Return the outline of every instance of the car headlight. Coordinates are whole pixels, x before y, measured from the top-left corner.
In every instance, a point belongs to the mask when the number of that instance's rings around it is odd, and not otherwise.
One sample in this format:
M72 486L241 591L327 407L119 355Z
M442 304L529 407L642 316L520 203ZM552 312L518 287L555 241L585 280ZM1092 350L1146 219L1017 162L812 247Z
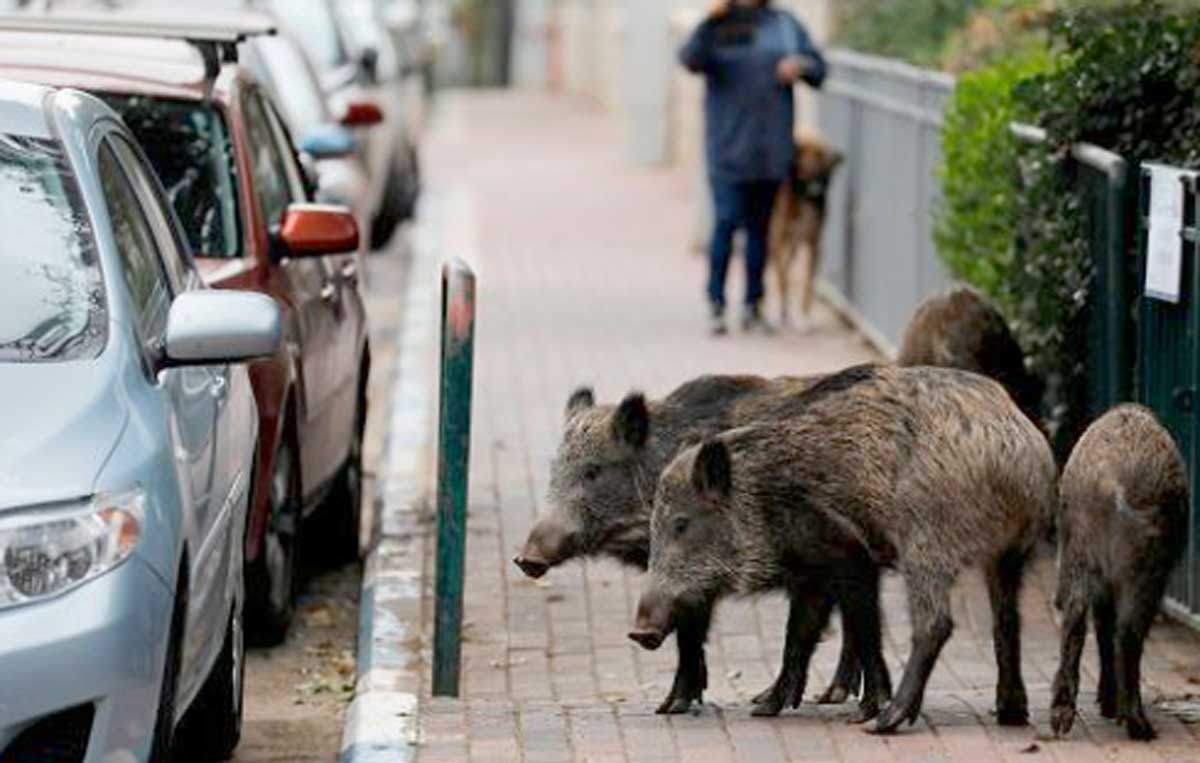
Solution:
M85 502L15 511L0 516L0 609L59 595L115 568L130 556L140 537L145 516L143 491L137 489L120 493L98 494Z

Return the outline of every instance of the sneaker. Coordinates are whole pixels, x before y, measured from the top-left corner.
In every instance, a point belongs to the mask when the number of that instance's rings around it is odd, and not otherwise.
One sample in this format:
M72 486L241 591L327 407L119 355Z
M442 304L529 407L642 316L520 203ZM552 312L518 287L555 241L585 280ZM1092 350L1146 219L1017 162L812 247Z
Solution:
M762 316L758 305L750 305L745 308L742 317L742 328L745 332L760 331L767 334L773 333L774 329Z
M721 308L714 306L711 313L710 322L711 333L715 336L721 336L727 333L727 327L725 319L724 312Z

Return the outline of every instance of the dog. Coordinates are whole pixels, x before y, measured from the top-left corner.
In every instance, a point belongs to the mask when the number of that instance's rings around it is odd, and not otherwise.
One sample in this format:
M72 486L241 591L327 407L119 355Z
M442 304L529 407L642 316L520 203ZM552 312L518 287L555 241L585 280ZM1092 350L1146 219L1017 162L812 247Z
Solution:
M776 199L772 214L769 244L769 259L775 275L780 299L781 321L787 323L790 316L790 271L803 246L808 254L802 267L803 280L800 293L800 314L806 320L810 314L813 292L821 255L821 242L829 184L836 168L843 160L843 156L815 134L800 130L796 136L796 159L792 174L782 185Z

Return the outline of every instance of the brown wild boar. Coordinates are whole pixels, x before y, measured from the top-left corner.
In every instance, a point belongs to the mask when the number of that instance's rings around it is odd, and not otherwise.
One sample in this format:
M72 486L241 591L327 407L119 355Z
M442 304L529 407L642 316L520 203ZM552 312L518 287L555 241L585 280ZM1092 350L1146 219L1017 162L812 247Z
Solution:
M630 394L617 406L597 405L590 389L577 390L568 401L563 438L552 465L547 512L535 523L516 562L530 577L539 577L555 566L577 557L607 556L642 570L646 569L650 545L649 519L653 492L660 472L683 446L743 423L783 417L812 385L813 379L791 378L767 379L750 376L704 376L683 385L661 400L648 402L639 394ZM709 623L706 612L694 622L680 621L676 627L680 662L673 686L658 711L662 713L685 713L694 701L700 701L707 682L704 651ZM860 671L853 650L844 646L835 679L820 701L838 704L857 691ZM779 681L755 699L761 700L796 683L785 677L790 665L783 664ZM801 694L786 698L797 706Z
M681 452L663 472L656 490L649 569L632 638L651 647L670 631L678 612L705 611L726 594L750 595L780 588L806 592L810 602L826 595L843 602L845 581L828 566L839 562L833 529L855 540L875 564L895 568L906 581L913 634L912 650L894 699L876 720L875 729L884 733L918 717L928 677L953 628L949 592L962 570L982 564L989 585L999 678L996 694L998 721L1004 725L1027 722L1027 698L1020 671L1019 593L1026 561L1056 502L1056 467L1047 441L998 383L958 369L860 367L842 372L855 378L840 392L804 406L778 423L736 429ZM859 652L868 679L874 654ZM814 635L807 630L798 641L803 650Z
M1144 642L1159 607L1171 572L1183 552L1188 532L1189 488L1186 467L1172 437L1145 407L1121 404L1101 417L1084 432L1065 466L1061 482L1059 585L1055 603L1063 613L1061 661L1053 686L1051 725L1057 735L1068 734L1074 722L1080 663L1086 633L1088 609L1092 611L1101 665L1097 700L1103 716L1124 723L1129 738L1148 741L1155 733L1144 711L1140 691L1140 664Z
M1004 386L1017 404L1033 421L1039 422L1043 387L1039 379L1026 369L1024 354L1000 311L986 296L969 287L956 287L943 294L929 298L917 309L905 330L897 360L900 366L933 366L968 370L994 379Z

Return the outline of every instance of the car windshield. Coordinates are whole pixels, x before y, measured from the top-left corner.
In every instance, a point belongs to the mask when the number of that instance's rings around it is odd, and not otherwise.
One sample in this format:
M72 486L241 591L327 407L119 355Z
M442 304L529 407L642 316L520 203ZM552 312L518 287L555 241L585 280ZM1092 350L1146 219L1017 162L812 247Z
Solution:
M281 19L285 20L289 30L296 36L298 41L320 68L329 69L341 66L348 61L348 55L340 35L337 21L327 0L270 0L271 10Z
M95 358L103 348L107 337L106 298L92 231L81 197L60 145L54 141L0 134L0 231L0 299L5 307L0 313L0 362L47 362Z
M220 112L210 104L150 97L105 95L104 100L120 114L138 140L158 175L197 256L231 258L241 255L240 217L237 199L236 166L226 124Z

